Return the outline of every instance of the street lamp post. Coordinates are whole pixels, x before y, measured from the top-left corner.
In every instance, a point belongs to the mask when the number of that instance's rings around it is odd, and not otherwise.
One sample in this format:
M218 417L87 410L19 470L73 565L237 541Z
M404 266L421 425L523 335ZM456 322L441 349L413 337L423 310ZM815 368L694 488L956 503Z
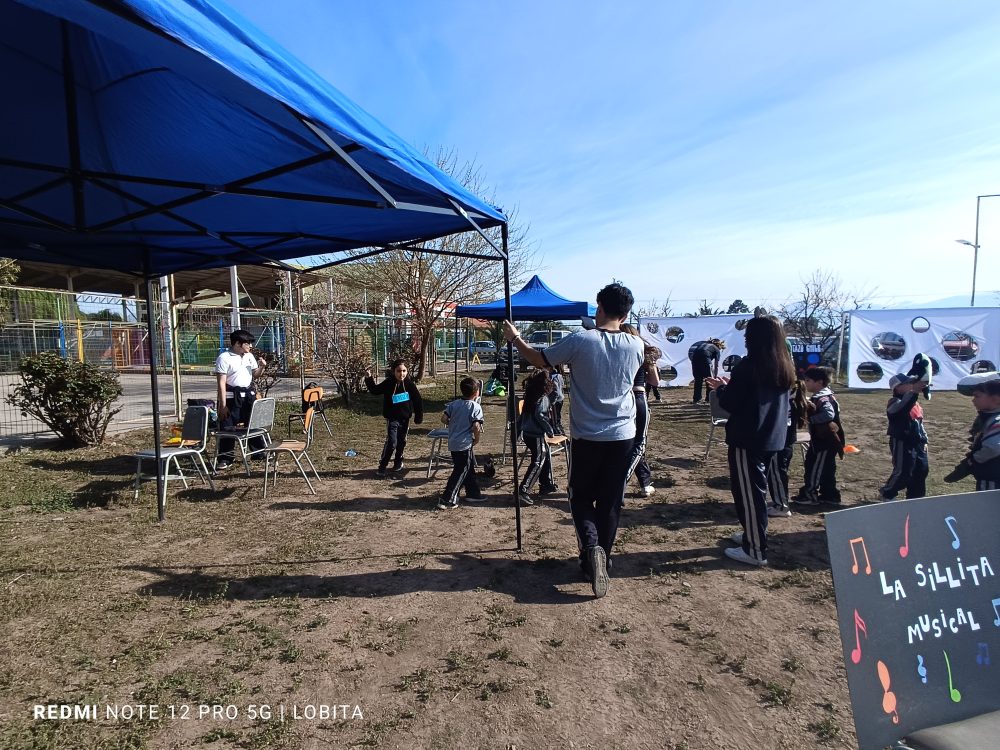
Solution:
M975 298L975 286L977 265L978 261L979 239L979 229L980 203L982 198L996 197L1000 197L1000 194L990 194L988 195L981 195L977 196L976 220L974 241L970 242L966 240L958 240L959 243L967 245L973 248L974 252L974 263L972 289L971 306L974 306Z
M975 295L976 279L979 245L964 239L962 240L957 240L958 243L972 247L974 251L974 258L972 284L972 290L970 306L974 307L975 301Z

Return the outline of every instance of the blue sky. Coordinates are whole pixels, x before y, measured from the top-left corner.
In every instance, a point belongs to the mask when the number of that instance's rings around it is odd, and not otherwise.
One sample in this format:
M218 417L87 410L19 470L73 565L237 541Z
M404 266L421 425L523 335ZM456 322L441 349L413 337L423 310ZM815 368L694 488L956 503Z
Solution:
M976 195L1000 192L1000 94L994 80L1000 64L1000 3L884 0L878 3L726 2L485 1L417 0L410 2L349 3L332 0L229 0L230 4L365 109L419 149L445 147L480 165L502 208L516 209L538 247L547 283L565 296L588 299L613 277L624 280L640 300L672 298L675 313L693 309L703 297L724 308L734 298L773 306L794 295L814 268L834 271L848 290L867 291L878 305L937 300L971 291L972 250L954 241L974 238ZM982 200L977 304L1000 304L993 290L1000 288L1000 197Z

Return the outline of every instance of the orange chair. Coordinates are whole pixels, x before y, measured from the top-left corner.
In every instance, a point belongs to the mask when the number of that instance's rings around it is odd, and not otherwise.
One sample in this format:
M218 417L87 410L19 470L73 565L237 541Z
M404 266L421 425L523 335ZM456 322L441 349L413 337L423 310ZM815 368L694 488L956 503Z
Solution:
M295 462L308 487L311 494L315 496L316 492L302 463L303 457L309 465L318 483L320 478L316 469L308 454L311 445L315 408L310 406L303 416L303 426L304 440L292 439L286 439L269 445L261 451L265 457L264 487L263 498L267 498L268 482L271 471L273 457L273 473L272 486L276 485L278 470L278 457L280 453L287 453Z

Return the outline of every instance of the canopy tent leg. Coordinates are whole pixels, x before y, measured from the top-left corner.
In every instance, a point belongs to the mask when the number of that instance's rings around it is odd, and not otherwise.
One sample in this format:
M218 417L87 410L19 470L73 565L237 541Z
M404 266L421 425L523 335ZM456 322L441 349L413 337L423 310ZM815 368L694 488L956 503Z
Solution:
M149 250L146 251L147 272L145 284L146 288L147 319L149 335L150 355L149 359L151 386L151 395L153 415L156 485L157 489L158 519L161 522L165 521L165 496L164 479L160 470L162 458L159 413L158 381L157 374L157 341L153 300L153 278L148 275L149 263Z
M454 317L454 340L453 344L454 364L454 398L458 398L458 318L457 313Z
M513 344L509 340L507 346L508 367L507 372L507 420L513 426L509 433L512 455L513 491L515 504L516 546L517 551L522 551L522 526L520 494L518 490L519 482L519 460L517 446L516 411L516 395L514 387L514 371ZM508 252L508 231L507 224L501 226L505 305L505 313L506 319L512 322L512 312Z

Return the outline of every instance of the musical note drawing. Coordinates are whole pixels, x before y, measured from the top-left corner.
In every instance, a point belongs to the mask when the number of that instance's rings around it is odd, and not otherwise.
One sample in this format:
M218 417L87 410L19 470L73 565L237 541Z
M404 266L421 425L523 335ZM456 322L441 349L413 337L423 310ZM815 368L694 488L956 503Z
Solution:
M1000 607L1000 598L995 598L991 600L995 612L996 618L994 621L994 626L1000 627L1000 609L997 608Z
M990 659L989 655L988 644L979 642L978 644L978 651L976 661L980 666L986 666L990 665Z
M859 537L849 540L849 543L853 560L852 571L853 574L858 574L859 569L859 565L855 550L855 544L860 543L864 556L866 564L865 571L866 575L870 575L872 569L863 537Z
M877 660L877 671L884 693L882 704L883 711L887 714L892 715L892 721L895 725L899 723L899 717L896 711L897 703L896 695L890 691L890 675L887 667L881 660Z
M851 659L854 664L860 663L862 652L860 644L860 639L859 630L867 637L867 632L866 625L855 608L854 615L854 623L856 639L856 647L852 650Z
M917 657L918 661L918 665L917 670L922 682L925 684L927 683L927 676L928 672L926 667L922 656L918 654Z
M960 541L954 526L954 524L957 524L957 520L952 516L945 517L945 522L954 538L951 544L952 548L956 550L960 548Z
M908 554L909 550L908 533L909 519L909 515L908 513L905 520L904 531L904 545L899 548L899 553L902 558L906 558Z
M950 661L947 652L943 651L947 670L950 695L951 700L956 703L960 702L962 697L961 692L953 686L952 674L950 666Z

